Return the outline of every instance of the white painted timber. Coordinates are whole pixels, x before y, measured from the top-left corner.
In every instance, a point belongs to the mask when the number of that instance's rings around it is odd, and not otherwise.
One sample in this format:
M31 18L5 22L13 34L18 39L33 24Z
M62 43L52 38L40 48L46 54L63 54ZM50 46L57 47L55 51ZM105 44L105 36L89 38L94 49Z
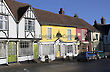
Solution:
M7 59L0 59L0 64L7 64Z
M22 61L31 60L35 59L34 58L33 54L32 56L26 56L18 57L18 61Z

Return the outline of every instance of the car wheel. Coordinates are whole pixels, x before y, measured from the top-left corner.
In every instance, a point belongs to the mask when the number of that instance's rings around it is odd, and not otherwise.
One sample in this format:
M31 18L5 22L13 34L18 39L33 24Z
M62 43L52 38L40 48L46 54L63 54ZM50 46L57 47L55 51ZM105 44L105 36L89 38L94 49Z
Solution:
M101 59L101 57L98 58Z
M89 61L91 59L87 58L86 61Z
M107 59L107 56L104 56L105 59Z
M97 60L97 57L95 57L95 60Z

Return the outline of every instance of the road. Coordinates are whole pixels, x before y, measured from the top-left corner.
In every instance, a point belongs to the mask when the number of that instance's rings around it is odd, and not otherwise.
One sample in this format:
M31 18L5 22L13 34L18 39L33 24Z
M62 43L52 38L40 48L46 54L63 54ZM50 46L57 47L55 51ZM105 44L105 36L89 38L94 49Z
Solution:
M71 61L72 62L68 61L63 62L65 61L57 61L49 63L40 63L42 64L34 63L29 63L15 64L11 64L8 66L0 66L0 72L110 72L110 59L103 59L99 60L91 61L87 62L83 62Z

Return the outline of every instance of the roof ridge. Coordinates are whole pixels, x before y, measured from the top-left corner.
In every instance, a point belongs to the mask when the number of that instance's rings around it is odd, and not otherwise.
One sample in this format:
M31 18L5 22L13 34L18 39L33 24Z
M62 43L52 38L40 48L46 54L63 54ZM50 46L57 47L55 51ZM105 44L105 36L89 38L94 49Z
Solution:
M26 5L31 6L30 4L24 3L14 0L13 1L15 2Z
M67 16L72 18L76 18L78 17L74 17L73 15L73 17L68 15L60 14L49 11L44 10L33 7L35 9L41 10L47 12L52 13L58 15ZM82 18L77 18L80 19Z

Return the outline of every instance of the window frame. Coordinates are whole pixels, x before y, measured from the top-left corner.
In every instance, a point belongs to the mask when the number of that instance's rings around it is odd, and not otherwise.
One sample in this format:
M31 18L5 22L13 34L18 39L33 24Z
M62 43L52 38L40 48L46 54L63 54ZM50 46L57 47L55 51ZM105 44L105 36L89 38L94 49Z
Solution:
M81 30L82 34L81 32L82 36L82 40L85 40L85 30L83 29Z
M52 27L48 27L47 30L47 37L48 41L50 39L52 39Z
M72 40L72 30L71 29L67 29L67 40Z
M36 31L35 30L35 20L31 19L29 19L25 18L25 31L32 32ZM30 21L30 25L29 23Z
M0 30L6 30L7 32L9 25L9 19L7 15L3 15L0 14L1 17L2 15L2 20L1 18L0 20L2 23L1 24L2 28L0 28Z

